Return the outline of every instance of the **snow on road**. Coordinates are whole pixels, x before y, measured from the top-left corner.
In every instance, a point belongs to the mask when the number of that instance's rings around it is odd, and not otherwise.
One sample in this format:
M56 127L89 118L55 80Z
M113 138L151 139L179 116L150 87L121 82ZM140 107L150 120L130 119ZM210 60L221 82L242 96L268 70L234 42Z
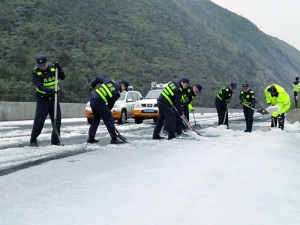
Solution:
M201 224L218 225L229 224L234 225L281 224L300 225L300 180L299 123L286 124L285 132L275 128L268 132L263 132L262 128L269 125L270 121L256 119L255 130L251 133L244 133L244 124L239 115L231 115L230 125L234 128L228 130L215 126L216 114L196 115L203 129L200 130L203 135L200 141L189 139L178 139L158 141L150 139L153 125L145 123L140 128L144 132L139 132L138 125L132 123L125 126L119 126L118 130L132 141L126 145L89 145L85 143L69 144L59 148L46 144L37 148L31 148L23 144L29 140L31 126L21 132L17 131L20 124L0 123L1 141L0 160L1 168L51 155L59 155L68 152L76 153L82 151L86 153L62 158L8 174L0 177L0 224L31 224L129 224L147 224L197 225ZM63 137L68 135L82 140L86 139L88 125L69 126L65 122L61 132ZM14 137L20 138L21 147L5 148L7 143L16 141ZM41 135L41 139L47 140L50 136L47 132ZM100 129L99 136L107 135L106 130Z

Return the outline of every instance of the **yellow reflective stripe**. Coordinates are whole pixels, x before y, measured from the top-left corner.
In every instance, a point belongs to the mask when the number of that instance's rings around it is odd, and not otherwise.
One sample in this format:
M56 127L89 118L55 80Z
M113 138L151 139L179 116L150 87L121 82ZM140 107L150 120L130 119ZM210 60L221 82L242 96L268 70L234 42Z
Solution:
M222 98L219 96L219 92L217 95L217 99L218 97L222 102Z
M46 92L39 90L36 86L36 91L43 94L46 94Z
M171 100L166 93L162 92L162 95L167 99L170 104L170 105L174 105L173 104Z
M102 99L107 103L107 99L106 98L101 92L99 89L94 90L99 94Z
M185 99L186 96L184 95L181 96L181 101L182 103L186 103L187 101Z
M111 92L108 87L104 84L101 86L103 86L109 96L112 97L113 96Z
M39 76L42 75L42 72L39 71L35 73Z
M55 72L55 68L53 67L49 69L51 70L49 71Z
M53 82L42 83L44 84L42 85L47 87L55 85L55 84L59 82L57 81L51 81Z
M174 93L169 86L166 86L166 88L171 95L174 96Z
M109 88L104 84L102 84L99 88L95 90L106 103L108 102L107 97L106 99L105 94L108 94L110 98L113 96L113 95ZM101 89L102 87L102 91ZM104 93L105 92L107 93Z

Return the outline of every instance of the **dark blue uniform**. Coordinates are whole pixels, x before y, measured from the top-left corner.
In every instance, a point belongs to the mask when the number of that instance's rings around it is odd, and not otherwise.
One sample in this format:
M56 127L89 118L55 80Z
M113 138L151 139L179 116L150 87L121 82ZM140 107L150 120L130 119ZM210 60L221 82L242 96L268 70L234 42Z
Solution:
M170 82L164 89L158 98L157 101L158 106L159 110L159 115L155 128L153 132L153 139L159 139L160 135L159 135L163 126L164 126L164 130L168 133L168 139L173 139L175 136L176 130L176 126L182 126L182 122L180 117L176 116L177 113L181 116L183 115L182 110L181 104L180 100L182 95L182 87L180 83L173 81L175 82ZM178 112L173 111L175 110L174 109L172 105L174 105Z
M254 91L250 89L246 92L242 89L240 92L240 97L239 95L240 101L241 102L248 106L244 106L243 104L243 110L246 123L246 128L245 132L252 132L254 110L250 109L255 107L255 100Z
M223 125L221 124L227 125L227 128L229 128L228 119L228 109L227 104L230 102L233 92L230 88L230 86L235 89L236 85L237 84L233 83L231 84L226 86L219 91L216 97L215 104L217 110L218 118L218 125ZM225 121L224 119L225 117Z
M32 81L36 88L36 97L37 101L36 110L31 136L30 143L36 143L38 137L43 129L44 123L49 113L52 125L54 120L55 94L54 90L55 86L55 69L53 65L48 65L47 69L44 71L37 67L32 72ZM57 100L57 108L56 129L60 135L61 117L60 103ZM56 134L52 130L51 141L52 145L57 145L60 143L59 139ZM58 79L65 80L65 74L59 65L58 72Z
M196 95L193 91L193 85L190 86L188 86L185 90L184 88L181 100L183 112L188 121L189 121L189 107L188 107L191 102L195 97ZM183 125L186 130L188 128Z
M121 85L123 81L115 82L111 81L113 80L98 76L91 85L93 89L97 84L101 84L99 88L95 89L95 91L91 94L90 101L90 105L93 112L93 120L90 126L89 131L89 140L94 140L98 126L100 122L100 119L102 119L113 141L121 143L117 138L116 130L113 117L111 113L111 110L116 102L120 96L120 92L122 92ZM123 82L127 89L128 83L124 81Z

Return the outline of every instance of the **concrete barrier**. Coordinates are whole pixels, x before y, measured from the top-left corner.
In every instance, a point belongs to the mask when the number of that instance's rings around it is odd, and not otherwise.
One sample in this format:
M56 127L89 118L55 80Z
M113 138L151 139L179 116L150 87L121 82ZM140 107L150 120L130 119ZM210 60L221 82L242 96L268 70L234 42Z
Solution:
M0 121L22 120L30 120L34 119L36 107L36 103L34 102L8 102L0 101ZM61 108L62 118L78 118L85 117L85 109L86 103L60 103Z
M36 104L35 102L8 102L0 101L0 121L24 120L30 120L34 119L35 114ZM62 118L80 118L85 117L85 109L86 103L60 103L62 115ZM214 108L210 108L194 107L195 113L216 113L216 109ZM229 113L243 112L242 111L242 109L229 109Z

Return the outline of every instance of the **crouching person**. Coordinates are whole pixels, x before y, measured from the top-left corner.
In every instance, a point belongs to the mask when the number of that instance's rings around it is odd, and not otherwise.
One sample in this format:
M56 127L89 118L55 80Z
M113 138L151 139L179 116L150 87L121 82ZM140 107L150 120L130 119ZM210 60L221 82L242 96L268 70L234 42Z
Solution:
M271 120L271 127L277 127L277 123L279 128L283 130L284 128L284 123L285 117L284 113L289 110L290 106L290 97L284 88L276 84L272 84L272 85L267 86L264 92L265 92L266 100L267 104L272 105L265 110L270 111L268 112L272 113Z

